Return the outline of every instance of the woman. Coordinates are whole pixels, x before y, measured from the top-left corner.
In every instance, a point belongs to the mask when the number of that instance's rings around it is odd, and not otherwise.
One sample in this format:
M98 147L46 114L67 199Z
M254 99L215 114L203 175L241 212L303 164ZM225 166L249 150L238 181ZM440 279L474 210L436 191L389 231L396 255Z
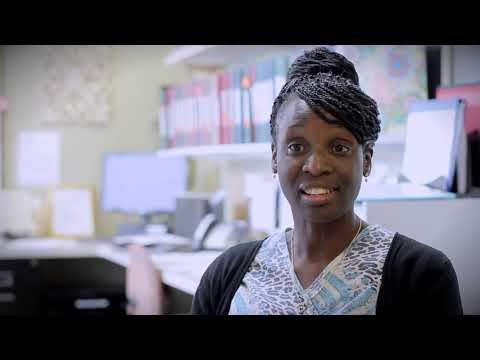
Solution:
M192 314L306 314L310 315L331 314L463 314L456 275L448 258L439 251L378 225L370 225L362 221L353 211L355 200L359 192L363 176L367 178L372 167L373 146L381 130L376 102L361 91L356 71L352 63L341 55L324 48L318 48L298 57L289 69L286 83L274 103L270 121L272 138L272 172L278 175L281 188L291 207L295 227L260 241L241 244L229 249L212 263L203 276L193 302Z

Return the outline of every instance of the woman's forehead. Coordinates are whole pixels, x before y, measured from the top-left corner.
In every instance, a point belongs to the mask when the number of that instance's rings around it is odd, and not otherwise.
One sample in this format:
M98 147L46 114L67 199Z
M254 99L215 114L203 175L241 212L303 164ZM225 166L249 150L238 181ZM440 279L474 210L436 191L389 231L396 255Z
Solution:
M316 121L322 123L332 128L344 128L339 120L332 115L324 111L323 110L321 115L313 111L305 101L297 97L289 99L284 106L285 106L280 115L279 127L285 129L292 127L297 127L305 126L310 121Z
M290 119L297 119L301 120L303 118L307 118L311 116L313 112L309 106L305 101L294 95L292 95L285 101L279 114L283 121Z

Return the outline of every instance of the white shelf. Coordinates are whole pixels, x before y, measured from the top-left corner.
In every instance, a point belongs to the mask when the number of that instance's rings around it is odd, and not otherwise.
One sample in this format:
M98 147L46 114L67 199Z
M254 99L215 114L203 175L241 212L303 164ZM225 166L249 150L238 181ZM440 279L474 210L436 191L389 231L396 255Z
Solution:
M217 45L181 45L175 47L164 60L164 65L169 65L181 63L201 54L206 52L209 49Z
M262 156L269 157L271 154L271 142L266 143L258 143L236 144L204 145L166 149L162 149L156 152L158 156L174 156L179 155L195 157L210 156L238 156L247 155ZM404 141L403 137L395 136L384 136L379 138L376 144L379 145L403 145Z
M269 56L274 54L285 53L310 49L319 45L178 45L166 57L164 60L164 65L182 64L194 67L202 67L211 66L222 67L230 65L244 63L247 61Z
M172 148L172 149L159 150L157 153L158 156L173 156L180 155L197 157L202 156L232 156L251 155L264 156L266 157L271 155L271 143L249 143L247 144L232 144L210 145L197 146Z

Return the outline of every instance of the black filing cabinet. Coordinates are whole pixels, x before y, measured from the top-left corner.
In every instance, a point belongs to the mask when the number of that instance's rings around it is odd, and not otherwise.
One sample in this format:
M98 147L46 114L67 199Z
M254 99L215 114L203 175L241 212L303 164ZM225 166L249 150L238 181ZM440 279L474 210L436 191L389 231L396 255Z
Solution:
M69 258L67 259L58 259L0 260L0 316L7 315L126 315L125 278L125 268L101 258Z
M40 300L41 296L40 285L40 281L38 269L38 261L34 260L0 260L0 316L9 315L35 315L40 313Z

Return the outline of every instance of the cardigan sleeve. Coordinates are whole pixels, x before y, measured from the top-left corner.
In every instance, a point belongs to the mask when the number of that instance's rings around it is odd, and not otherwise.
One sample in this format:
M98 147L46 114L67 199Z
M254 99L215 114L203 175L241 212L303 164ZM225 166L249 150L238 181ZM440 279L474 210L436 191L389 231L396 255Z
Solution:
M438 250L409 238L400 234L396 234L386 259L382 282L377 303L377 314L409 314L432 315L459 315L463 314L458 281L453 265L446 255Z
M423 279L419 279L418 283L420 298L419 304L423 306L423 313L428 314L463 315L459 287L456 274L452 264L446 255L439 259L431 259L429 267L423 275Z
M217 268L218 266L218 257L207 269L203 275L201 279L198 287L193 298L192 307L191 311L192 315L212 315L216 313L215 309L217 308L216 304L218 301L215 295L215 282L213 279L216 272L218 272Z
M254 241L243 243L233 246L220 255L207 269L203 275L195 294L192 305L191 315L220 315L227 314L231 299L238 288L250 264L253 260L263 241Z

